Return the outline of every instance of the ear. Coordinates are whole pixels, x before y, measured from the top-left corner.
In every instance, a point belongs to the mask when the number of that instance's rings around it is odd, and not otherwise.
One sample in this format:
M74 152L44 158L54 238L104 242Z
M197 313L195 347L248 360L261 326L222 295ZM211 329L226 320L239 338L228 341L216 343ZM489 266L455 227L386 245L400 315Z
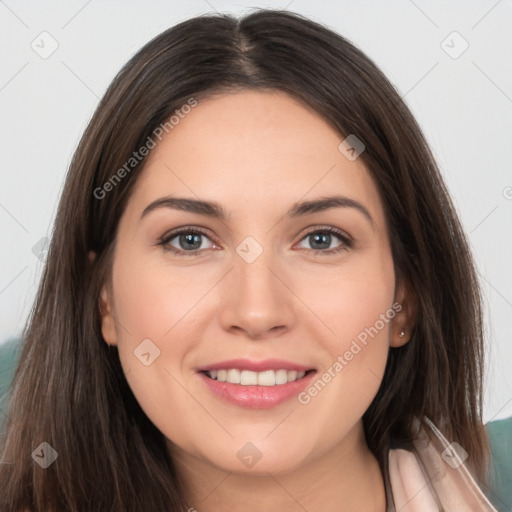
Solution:
M390 336L390 346L395 347L399 347L404 345L411 339L417 318L417 298L411 287L406 285L404 281L399 281L395 296L395 303L398 305L394 309L396 312L392 322Z
M99 307L101 319L101 329L103 337L106 343L110 345L117 345L117 333L114 315L106 284L104 285L101 291L99 301Z
M117 332L115 326L115 322L112 305L109 299L107 287L105 284L101 291L98 303L101 321L101 329L103 337L106 343L110 345L117 345ZM88 258L91 265L96 260L96 253L89 250Z

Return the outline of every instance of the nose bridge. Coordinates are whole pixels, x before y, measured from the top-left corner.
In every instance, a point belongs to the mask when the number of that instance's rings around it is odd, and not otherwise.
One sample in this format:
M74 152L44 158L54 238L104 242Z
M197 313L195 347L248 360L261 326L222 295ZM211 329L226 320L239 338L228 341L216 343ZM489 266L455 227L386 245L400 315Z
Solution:
M292 294L282 281L286 282L285 275L281 276L282 268L270 246L265 247L253 237L246 237L236 248L236 253L233 260L233 271L229 273L226 294L224 301L223 320L227 328L235 326L244 330L253 336L260 335L275 327L289 325L292 320L292 306L291 302Z

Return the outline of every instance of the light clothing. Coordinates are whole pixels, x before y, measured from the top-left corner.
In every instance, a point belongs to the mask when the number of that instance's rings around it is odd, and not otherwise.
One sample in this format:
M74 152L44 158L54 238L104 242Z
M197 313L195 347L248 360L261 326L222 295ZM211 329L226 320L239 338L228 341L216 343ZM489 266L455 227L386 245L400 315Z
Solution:
M413 442L414 446L410 449L395 448L389 450L387 467L389 474L385 476L386 493L388 504L387 512L498 512L486 497L468 470L464 462L468 454L456 443L450 443L428 418L427 426L420 429L420 435ZM420 424L416 419L416 425Z

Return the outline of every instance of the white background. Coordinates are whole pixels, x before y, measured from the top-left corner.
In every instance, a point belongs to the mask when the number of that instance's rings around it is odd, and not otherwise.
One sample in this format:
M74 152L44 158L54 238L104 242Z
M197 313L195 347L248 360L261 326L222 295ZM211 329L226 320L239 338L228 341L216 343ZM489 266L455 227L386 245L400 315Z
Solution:
M2 239L0 269L0 343L20 334L33 300L43 263L31 250L43 237L49 236L63 180L76 145L102 94L121 66L148 40L176 23L205 12L246 12L252 7L284 8L309 16L344 35L370 56L399 89L421 125L441 168L471 242L485 293L489 355L489 371L486 384L485 421L512 415L512 271L510 267L512 243L512 0L450 1L403 0L389 1L307 1L301 0L234 2L222 0L170 1L111 1L91 0L56 2L0 0L0 224ZM30 47L37 43L45 30L58 42L58 49L45 60ZM452 54L463 48L463 41L449 35L456 30L470 46L457 58L453 58L442 48L450 45Z

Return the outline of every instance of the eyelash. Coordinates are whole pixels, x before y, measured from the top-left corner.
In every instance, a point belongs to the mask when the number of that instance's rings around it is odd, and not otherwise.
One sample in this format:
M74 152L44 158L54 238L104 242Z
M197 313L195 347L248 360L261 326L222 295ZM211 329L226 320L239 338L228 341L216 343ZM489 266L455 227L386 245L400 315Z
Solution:
M209 235L203 230L199 228L191 228L187 227L163 236L160 240L157 245L162 247L166 250L178 256L199 256L204 250L187 251L179 250L169 245L170 241L182 234L199 234L209 238ZM351 249L353 245L352 239L336 228L328 227L326 228L317 228L305 234L300 241L314 234L321 233L326 233L337 236L342 243L338 248L329 250L307 249L316 253L336 254Z

